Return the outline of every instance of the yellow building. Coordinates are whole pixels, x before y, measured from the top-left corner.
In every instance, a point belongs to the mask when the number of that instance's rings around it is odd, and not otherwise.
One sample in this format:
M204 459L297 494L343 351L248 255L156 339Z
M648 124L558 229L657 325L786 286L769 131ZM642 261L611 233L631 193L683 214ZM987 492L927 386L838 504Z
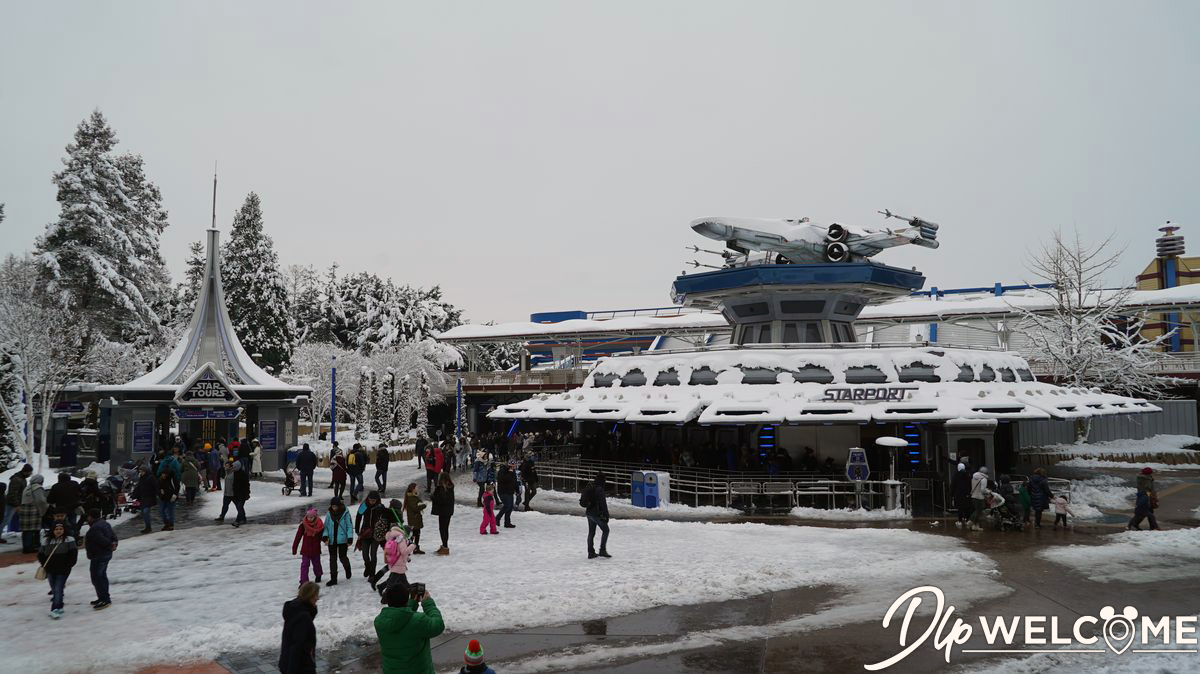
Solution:
M1136 290L1158 290L1196 283L1200 283L1200 257L1181 257L1184 250L1183 237L1174 233L1178 229L1169 224L1159 230L1165 234L1156 240L1157 257L1136 277ZM1200 323L1200 314L1176 312L1150 315L1141 333L1147 339L1155 339L1173 328L1178 328L1163 350L1172 352L1197 351L1196 344L1195 324Z

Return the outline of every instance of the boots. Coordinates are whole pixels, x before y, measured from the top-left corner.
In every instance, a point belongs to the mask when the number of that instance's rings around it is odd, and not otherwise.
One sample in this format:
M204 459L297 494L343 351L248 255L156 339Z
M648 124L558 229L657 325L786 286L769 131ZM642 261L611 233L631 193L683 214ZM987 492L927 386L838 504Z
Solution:
M419 546L418 546L414 548L413 554L419 554L421 555L426 554Z
M450 554L449 548L445 546L441 546L436 552L435 554L445 556Z

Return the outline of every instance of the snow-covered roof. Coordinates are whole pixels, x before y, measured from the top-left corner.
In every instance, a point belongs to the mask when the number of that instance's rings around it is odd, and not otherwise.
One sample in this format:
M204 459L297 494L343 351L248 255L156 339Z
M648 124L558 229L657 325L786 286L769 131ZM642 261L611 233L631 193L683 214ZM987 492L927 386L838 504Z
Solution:
M227 311L222 285L219 258L219 231L209 228L207 262L195 309L187 329L174 349L160 365L150 372L126 384L100 387L101 393L115 393L129 391L161 391L174 390L208 362L220 371L229 371L236 379L231 386L243 393L282 391L303 395L311 393L311 387L286 383L268 373L256 364L242 346Z
M600 361L580 387L560 394L542 394L518 403L499 406L489 417L507 419L568 419L680 424L695 420L701 424L824 423L830 422L987 420L992 419L1074 419L1101 415L1154 412L1160 409L1143 400L1102 393L1097 389L1068 388L1036 382L1024 359L1012 352L931 348L824 349L738 349L606 358Z
M494 341L522 341L552 337L561 338L594 338L608 335L621 336L652 335L685 332L711 332L728 330L729 324L720 313L702 312L667 316L628 316L603 320L589 319L573 319L552 323L516 322L492 325L461 325L438 335L437 340L447 342Z

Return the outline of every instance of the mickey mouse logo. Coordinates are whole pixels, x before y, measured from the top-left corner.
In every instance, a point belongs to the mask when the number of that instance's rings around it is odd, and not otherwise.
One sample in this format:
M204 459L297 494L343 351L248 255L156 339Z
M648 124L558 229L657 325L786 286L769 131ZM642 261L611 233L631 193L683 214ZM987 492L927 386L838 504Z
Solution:
M1127 605L1120 614L1112 606L1106 606L1100 610L1100 618L1105 621L1103 628L1103 636L1110 649L1118 655L1123 654L1131 645L1134 637L1135 627L1133 621L1137 619L1138 613L1137 609Z

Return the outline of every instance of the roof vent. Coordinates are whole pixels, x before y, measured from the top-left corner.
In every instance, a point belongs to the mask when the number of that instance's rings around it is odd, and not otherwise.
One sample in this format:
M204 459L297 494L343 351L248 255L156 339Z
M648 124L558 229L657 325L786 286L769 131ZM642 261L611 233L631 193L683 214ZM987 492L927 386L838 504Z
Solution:
M1163 258L1174 257L1183 255L1185 251L1184 236L1174 234L1180 228L1172 225L1169 220L1164 227L1158 229L1165 234L1156 240L1156 253L1158 257Z

